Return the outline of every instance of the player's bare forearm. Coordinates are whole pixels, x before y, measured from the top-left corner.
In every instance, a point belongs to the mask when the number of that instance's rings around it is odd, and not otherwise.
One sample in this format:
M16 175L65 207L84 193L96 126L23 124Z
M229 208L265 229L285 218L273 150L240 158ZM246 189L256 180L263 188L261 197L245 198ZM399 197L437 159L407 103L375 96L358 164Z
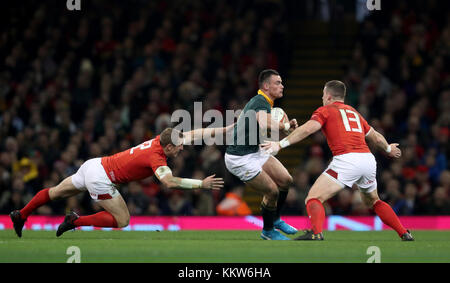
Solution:
M382 135L374 129L372 128L370 133L366 136L366 139L370 142L375 145L376 149L379 150L384 151L388 146L389 145L387 141L383 135Z
M230 124L230 125L223 128L223 133L226 134L230 133L234 128L234 127L236 123L232 123L234 124Z
M233 129L234 124L225 127L213 128L205 128L197 129L184 133L184 144L190 144L193 142L206 138L213 138L219 135L225 134Z
M271 113L267 113L263 111L259 111L256 115L256 118L258 122L259 128L264 131L269 130L270 132L279 131L286 128L285 124L282 121L278 122L272 119Z
M262 149L271 154L276 155L280 149L284 148L292 144L297 143L319 130L321 128L321 124L314 120L310 120L298 128L297 128L290 134L279 142L273 142L269 141L262 144L261 147Z
M205 128L199 128L201 129L197 129L184 133L184 144L186 145L190 144L195 141L203 139L204 133Z
M208 177L202 180L185 178L175 177L170 175L161 179L161 182L167 187L171 189L182 189L186 190L197 189L213 189L217 190L222 188L224 184L223 178L215 178L215 175L208 176Z
M389 144L383 135L382 135L378 132L376 132L377 138L377 144L379 149L381 150L385 150L389 145Z
M374 144L375 144L376 148L377 149L381 151L386 152L388 156L396 158L399 158L401 155L401 151L397 146L399 145L396 143L389 144L383 135L372 128L368 135L367 134L366 139Z
M303 124L302 126L301 126L295 130L285 138L289 143L290 144L294 144L299 142L307 137L312 134L305 130L305 128Z
M189 179L177 177L172 177L171 183L172 187L172 188L185 189L198 189L202 187L202 181L200 180L193 179Z
M172 189L197 189L202 188L202 181L200 180L183 178L172 176L171 175L161 179L161 181L167 188Z
M321 124L314 120L309 120L301 126L296 129L286 138L285 138L289 143L290 144L294 144L299 142L306 138L317 131L321 128Z

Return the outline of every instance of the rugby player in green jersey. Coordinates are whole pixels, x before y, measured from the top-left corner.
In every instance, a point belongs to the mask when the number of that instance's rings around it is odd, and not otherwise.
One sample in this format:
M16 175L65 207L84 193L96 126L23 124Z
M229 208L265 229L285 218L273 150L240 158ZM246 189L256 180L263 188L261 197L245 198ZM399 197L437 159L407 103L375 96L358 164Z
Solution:
M258 93L245 106L234 127L233 134L233 140L227 147L225 157L225 163L228 170L242 181L263 195L261 210L263 221L263 227L261 238L267 240L289 240L289 238L280 233L279 230L287 234L296 234L296 229L280 219L280 212L287 196L289 187L293 182L293 178L279 160L267 152L261 149L259 145L263 143L264 133L279 133L280 129L287 131L298 127L297 121L293 119L286 125L281 122L277 122L271 118L271 111L274 101L282 97L284 87L279 73L274 70L268 69L261 72L258 78L259 88Z

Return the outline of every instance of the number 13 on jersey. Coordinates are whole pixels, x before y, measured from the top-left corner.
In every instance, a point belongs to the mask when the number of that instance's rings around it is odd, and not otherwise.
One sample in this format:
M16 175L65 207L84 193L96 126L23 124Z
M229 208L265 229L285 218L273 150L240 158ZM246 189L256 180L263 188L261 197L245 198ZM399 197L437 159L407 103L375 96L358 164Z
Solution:
M355 112L351 110L347 109L339 109L340 111L344 126L346 131L350 132L350 131L362 133L362 129L360 120L359 115ZM351 122L356 122L357 127L355 128L351 128L350 123Z

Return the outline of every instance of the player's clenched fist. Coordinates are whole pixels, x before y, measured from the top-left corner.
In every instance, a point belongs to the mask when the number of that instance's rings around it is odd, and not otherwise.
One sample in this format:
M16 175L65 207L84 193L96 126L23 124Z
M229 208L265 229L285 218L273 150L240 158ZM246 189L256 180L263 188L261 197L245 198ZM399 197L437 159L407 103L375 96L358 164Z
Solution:
M215 174L212 175L207 177L202 181L202 188L205 189L213 189L218 190L222 188L223 188L224 183L223 178L214 178Z
M290 125L290 128L294 130L295 129L298 127L298 124L296 119L293 119L289 121Z
M388 156L390 157L397 158L401 157L401 151L398 147L399 144L397 143L392 143L394 144L390 144L390 148L391 148L389 152L388 151Z

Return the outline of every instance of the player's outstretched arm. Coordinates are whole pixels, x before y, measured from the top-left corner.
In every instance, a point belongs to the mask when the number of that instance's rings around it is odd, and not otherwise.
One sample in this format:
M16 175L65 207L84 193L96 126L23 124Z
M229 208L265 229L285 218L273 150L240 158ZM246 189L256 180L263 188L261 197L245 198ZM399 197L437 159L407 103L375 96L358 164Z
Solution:
M377 149L382 150L380 151L385 151L389 157L398 158L401 156L401 151L398 147L399 143L395 143L389 144L383 135L376 131L375 129L371 128L371 129L366 136L366 140L376 145Z
M171 189L211 189L218 190L223 188L224 182L222 178L215 178L215 174L207 177L203 180L184 178L174 177L169 167L167 166L159 166L155 172L155 174L160 181L167 187Z
M318 122L314 120L309 120L301 126L299 127L295 130L287 137L283 140L286 140L289 144L285 145L287 146L291 144L293 144L297 143L314 133L321 129L321 124ZM283 148L286 146L281 147Z
M206 138L213 138L219 135L225 134L226 133L232 130L235 124L234 123L230 125L225 127L215 128L205 128L197 129L187 132L183 133L184 135L184 139L183 143L186 145L189 145L196 141Z
M261 145L262 149L267 151L274 155L276 155L280 149L284 148L288 146L299 142L307 137L312 134L316 132L321 129L321 124L314 120L309 120L301 126L296 129L290 134L285 138L278 142L266 142Z

